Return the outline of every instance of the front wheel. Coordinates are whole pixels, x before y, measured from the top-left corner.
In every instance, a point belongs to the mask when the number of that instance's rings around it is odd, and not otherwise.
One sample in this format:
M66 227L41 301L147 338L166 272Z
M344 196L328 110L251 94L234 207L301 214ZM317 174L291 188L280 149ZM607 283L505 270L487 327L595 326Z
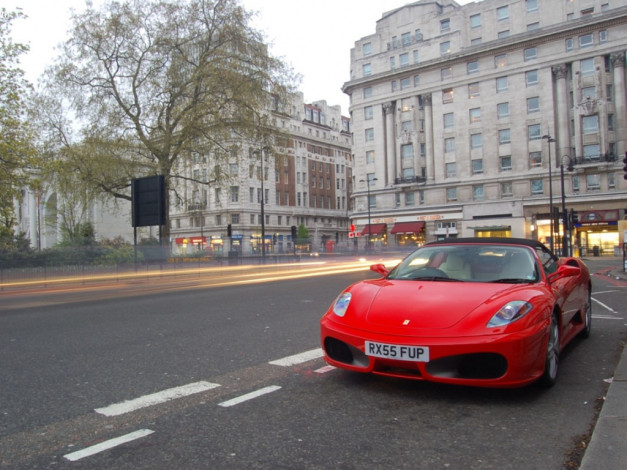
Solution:
M559 322L557 314L554 313L551 317L551 321L549 329L548 336L544 372L540 379L541 382L544 386L549 387L553 386L557 380L559 365L560 343L560 337Z
M587 338L590 336L592 325L592 304L591 291L589 288L588 292L583 319L584 325L584 329L579 333L582 338Z

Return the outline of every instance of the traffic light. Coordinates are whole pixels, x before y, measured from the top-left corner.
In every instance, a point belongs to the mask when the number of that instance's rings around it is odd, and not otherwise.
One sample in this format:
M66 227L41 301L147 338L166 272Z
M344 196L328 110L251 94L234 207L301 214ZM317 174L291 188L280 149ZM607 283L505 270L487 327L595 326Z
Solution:
M626 151L625 156L623 159L624 167L623 165L624 175L624 179L626 179L627 181L627 153Z
M571 230L575 228L579 222L579 214L572 209L571 208L570 215L570 226Z
M291 226L291 234L293 242L295 239L296 241L297 233L297 227L295 226Z
M232 237L232 226L233 225L229 224L227 226L227 235L229 238Z
M348 231L353 232L355 231L355 226L354 224L350 224L350 230Z

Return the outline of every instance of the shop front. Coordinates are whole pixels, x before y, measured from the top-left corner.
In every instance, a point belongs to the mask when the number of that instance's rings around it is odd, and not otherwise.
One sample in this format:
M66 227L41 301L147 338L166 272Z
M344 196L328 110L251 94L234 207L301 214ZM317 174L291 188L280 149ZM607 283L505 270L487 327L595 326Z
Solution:
M379 248L383 246L387 245L387 223L376 223L374 224L369 224L365 225L359 233L359 236L365 239L364 246L366 248Z
M620 243L618 230L619 210L594 210L592 211L584 211L579 213L579 221L576 225L575 241L575 245L579 250L580 256L589 256L614 255L620 251Z
M393 235L396 245L400 247L414 247L423 245L426 241L425 222L421 221L410 221L406 222L396 222L390 231L390 235Z

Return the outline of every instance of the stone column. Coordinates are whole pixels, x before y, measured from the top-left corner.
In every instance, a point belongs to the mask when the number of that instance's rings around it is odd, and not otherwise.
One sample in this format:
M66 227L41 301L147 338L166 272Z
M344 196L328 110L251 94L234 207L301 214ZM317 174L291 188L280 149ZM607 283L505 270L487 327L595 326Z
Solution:
M616 151L618 156L621 161L627 149L627 101L626 96L627 90L625 80L625 70L626 58L625 51L611 54L610 59L613 67L614 95L613 99L615 104L615 134L618 138L616 145Z
M570 142L568 104L569 98L566 83L568 68L566 64L555 66L551 68L556 81L556 94L555 99L556 103L557 123L556 135L557 143L556 152L557 150L556 161L558 166L563 155L569 155L574 161L575 155L571 155L572 152Z
M424 128L426 160L426 176L428 182L434 182L435 176L435 166L434 143L433 129L432 94L424 94L422 98L424 110Z
M385 157L386 165L385 186L393 184L396 177L396 163L395 146L396 148L394 125L394 102L387 102L383 106L385 117Z

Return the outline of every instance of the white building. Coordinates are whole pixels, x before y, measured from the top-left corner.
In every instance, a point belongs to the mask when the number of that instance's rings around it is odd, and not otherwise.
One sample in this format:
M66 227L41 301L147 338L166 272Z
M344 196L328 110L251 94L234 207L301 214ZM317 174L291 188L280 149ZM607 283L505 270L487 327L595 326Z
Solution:
M238 255L291 253L295 249L291 227L305 226L309 232L312 251L334 250L348 248L348 217L352 172L350 120L342 116L340 106L330 106L324 101L304 103L302 93L296 93L288 106L270 113L274 126L284 134L285 138L272 144L272 152L264 151L262 161L259 156L262 145L237 141L232 142L233 154L229 162L228 177L216 182L212 181L215 159L198 152L181 161L177 171L187 178L181 179L170 199L171 233L172 252L180 254L204 251L221 257L235 251Z
M362 234L371 232L376 243L392 246L417 244L447 236L509 236L535 238L560 248L564 227L559 218L551 225L550 204L561 211L563 194L566 209L576 211L580 220L572 234L575 244L611 252L619 243L617 221L624 218L627 199L627 182L623 178L622 160L627 150L627 131L625 65L627 45L627 0L484 0L461 6L452 0L422 0L383 14L373 34L357 40L351 52L351 77L343 89L350 97L354 138L355 174L354 209L350 220Z

